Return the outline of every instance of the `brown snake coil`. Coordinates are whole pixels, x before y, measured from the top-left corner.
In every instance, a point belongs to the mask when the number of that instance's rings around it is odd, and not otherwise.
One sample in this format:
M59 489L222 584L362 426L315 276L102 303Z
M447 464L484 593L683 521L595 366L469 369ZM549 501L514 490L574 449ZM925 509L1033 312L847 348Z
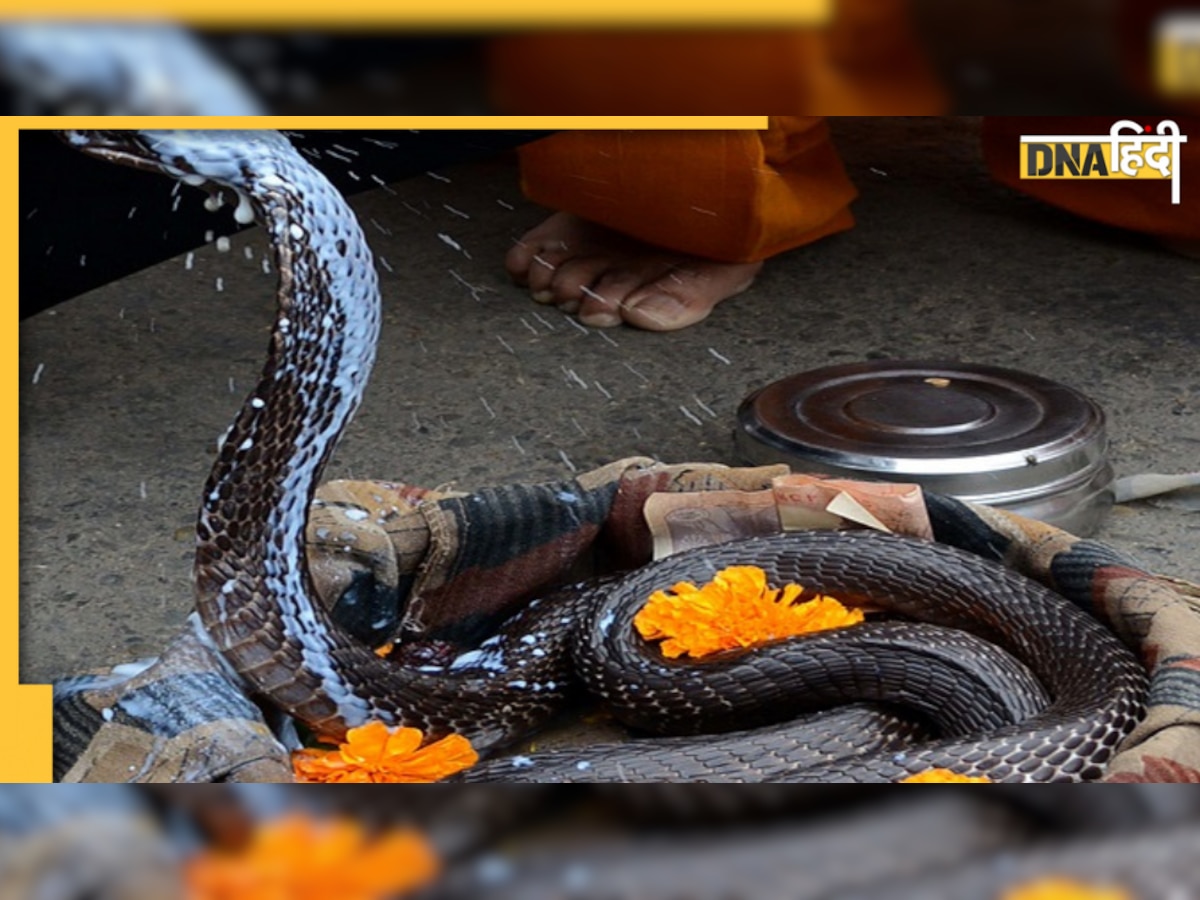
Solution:
M446 667L404 667L380 658L334 625L313 589L305 564L304 532L308 508L323 467L361 399L374 358L380 315L379 291L370 253L355 217L336 190L282 136L273 132L65 132L67 141L91 155L176 177L190 184L230 188L238 195L238 221L259 220L270 237L280 275L277 316L263 373L225 438L203 493L194 572L198 612L216 646L253 690L321 734L335 737L371 719L417 727L432 736L459 731L483 751L510 742L561 706L573 666L592 690L617 707L650 709L630 716L667 717L669 706L739 708L746 684L765 683L770 704L771 673L791 651L791 643L714 667L671 667L631 634L634 600L682 578L707 579L716 568L737 562L761 564L774 582L791 581L859 597L890 596L895 611L979 633L1017 653L1048 686L1052 703L1027 721L989 734L950 738L911 752L889 749L843 770L837 766L759 777L763 781L883 781L928 764L947 764L1013 782L1093 779L1141 715L1146 676L1130 653L1097 623L1033 583L950 548L881 536L828 534L787 536L684 554L647 567L609 589L531 605L491 639ZM707 750L684 755L670 742L658 748L637 745L627 763L603 768L625 750L601 751L574 764L575 777L564 776L560 758L546 757L513 780L744 780L736 770L714 773ZM754 737L760 752L779 755L806 741L770 730ZM879 680L884 695L900 681L884 664ZM486 767L469 780L505 779L500 767ZM643 764L653 773L640 778L629 767ZM854 711L842 714L844 728L854 721ZM573 665L569 645L579 633Z

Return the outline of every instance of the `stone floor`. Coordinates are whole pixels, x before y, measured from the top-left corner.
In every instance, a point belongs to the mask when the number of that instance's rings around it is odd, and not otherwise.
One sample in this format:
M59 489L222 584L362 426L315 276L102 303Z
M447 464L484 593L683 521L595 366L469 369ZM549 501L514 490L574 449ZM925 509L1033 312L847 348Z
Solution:
M859 188L857 229L771 262L755 287L694 328L674 334L590 330L534 304L507 280L500 260L509 244L544 213L521 199L511 159L458 167L353 198L379 260L385 304L384 331L369 395L326 476L373 477L464 486L555 478L627 455L733 462L731 432L738 402L751 390L787 374L831 363L884 357L957 359L1024 369L1081 388L1106 408L1118 474L1200 469L1200 265L1143 240L1071 219L989 182L979 159L974 122L966 120L847 120L834 123L836 141ZM227 254L210 245L89 293L24 322L21 327L21 676L30 682L159 652L190 608L191 531L201 487L215 444L259 370L272 313L274 277L262 271L264 240L257 228L238 236ZM1116 507L1099 536L1156 570L1195 580L1200 576L1200 517L1192 496Z

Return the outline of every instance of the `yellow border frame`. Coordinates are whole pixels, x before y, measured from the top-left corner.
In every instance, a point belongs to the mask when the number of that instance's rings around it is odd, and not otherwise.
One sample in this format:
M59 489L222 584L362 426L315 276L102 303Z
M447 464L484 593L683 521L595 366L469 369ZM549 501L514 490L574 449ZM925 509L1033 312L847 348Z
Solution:
M49 685L19 685L19 628L17 599L19 592L19 520L14 518L0 531L0 547L11 574L8 581L12 590L10 609L0 613L0 665L0 696L9 718L11 732L0 760L0 778L7 782L38 782L50 780L52 752L51 731L51 689ZM9 274L10 308L18 306L19 285L18 264L19 213L18 194L18 127L6 127L0 136L0 170L9 188L0 239L0 264ZM0 480L0 498L7 497L11 508L19 509L18 460L19 434L19 393L0 393L0 414L14 429L7 443ZM15 327L3 339L3 353L10 361L10 377L19 379L19 328Z
M109 0L100 11L91 0L28 0L7 5L6 18L66 18L90 20L170 19L201 27L269 27L280 28L313 27L343 31L382 26L405 28L478 31L494 28L520 27L541 29L567 26L644 27L651 26L700 27L793 26L825 24L832 16L834 0L742 0L738 3L707 3L702 0L660 0L649 4L640 0L577 0L571 4L547 0L447 0L434 4L380 0L357 0L334 4L311 0L258 0L254 4L238 0Z
M463 117L441 116L405 117L78 117L7 117L0 138L0 166L9 187L0 240L0 263L9 274L10 306L16 306L19 292L18 253L20 211L17 187L19 183L18 134L23 129L92 128L154 128L421 129L738 129L759 130L767 127L766 116L684 117ZM12 598L8 611L0 611L0 635L4 649L0 674L0 697L10 725L5 750L0 756L0 779L6 782L48 782L52 778L51 687L19 684L18 519L11 519L0 535L0 547L9 564ZM18 433L9 439L0 484L9 509L19 509ZM4 337L4 353L10 361L10 376L19 380L19 327ZM1 395L0 415L16 429L19 415L18 392Z
M62 117L42 116L4 117L5 125L16 130L77 128L86 129L282 129L309 130L334 129L499 130L569 130L574 129L607 130L761 130L767 127L767 116L258 116L254 117L220 116L191 117L183 116L78 116Z

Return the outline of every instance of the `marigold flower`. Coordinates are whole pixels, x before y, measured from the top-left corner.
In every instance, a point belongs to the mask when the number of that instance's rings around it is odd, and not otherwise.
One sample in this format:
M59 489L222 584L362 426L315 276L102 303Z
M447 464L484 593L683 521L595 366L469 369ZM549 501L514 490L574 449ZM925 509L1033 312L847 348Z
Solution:
M1013 886L1001 895L1000 900L1133 900L1133 894L1119 885L1088 883L1061 876L1048 876Z
M460 735L451 735L422 747L423 733L415 728L390 728L379 721L348 730L344 743L337 750L303 749L292 754L294 774L298 782L319 783L433 783L470 767L478 761L478 756L468 740Z
M635 617L634 626L645 640L662 640L661 651L669 659L685 655L700 658L720 651L754 646L801 634L856 624L863 620L862 610L848 608L833 598L821 595L798 603L804 589L792 583L778 590L767 587L766 573L757 566L732 566L718 572L711 581L699 588L688 582L678 583L666 591L656 591Z
M431 884L440 871L440 861L425 837L410 829L394 829L374 837L368 836L360 824L348 818L321 820L294 813L260 826L246 846L234 851L207 850L192 858L185 866L186 900L384 900Z
M993 783L988 777L971 777L958 774L947 768L932 768L902 779L899 783Z

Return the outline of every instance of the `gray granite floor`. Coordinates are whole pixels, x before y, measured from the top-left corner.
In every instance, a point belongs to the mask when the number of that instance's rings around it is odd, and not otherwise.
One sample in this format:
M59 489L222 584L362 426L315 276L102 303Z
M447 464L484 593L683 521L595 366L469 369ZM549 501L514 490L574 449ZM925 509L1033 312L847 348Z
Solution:
M1039 205L989 181L979 159L974 123L962 120L848 120L835 123L836 140L861 191L856 229L772 261L755 287L694 328L670 335L581 329L559 313L536 306L506 279L500 259L511 242L545 213L522 200L511 160L457 168L353 198L380 262L386 313L379 359L365 405L339 449L327 477L373 477L466 487L558 477L627 455L647 454L669 461L733 461L731 431L738 402L752 389L800 369L873 357L957 359L1019 368L1081 387L1107 410L1117 473L1200 469L1200 265L1138 238L1093 226ZM30 682L158 652L190 608L191 527L213 447L260 368L272 311L274 279L261 271L264 237L255 229L236 238L226 254L209 245L42 313L21 325L21 676ZM1118 506L1099 535L1155 570L1200 579L1200 515L1176 499Z

